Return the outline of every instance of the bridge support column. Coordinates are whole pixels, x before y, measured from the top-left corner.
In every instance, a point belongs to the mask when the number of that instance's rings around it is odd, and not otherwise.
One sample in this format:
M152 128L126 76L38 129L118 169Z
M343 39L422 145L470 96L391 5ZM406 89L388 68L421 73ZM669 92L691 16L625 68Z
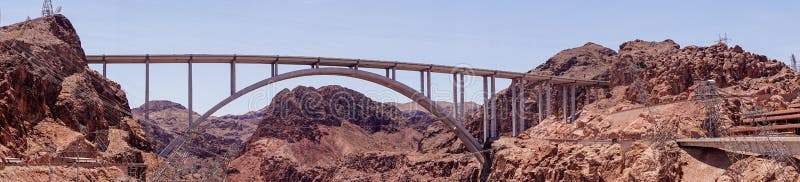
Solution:
M432 85L431 82L431 68L430 68L426 71L427 79L427 96L430 100L432 98L431 93L432 93L431 86Z
M462 72L459 73L460 77L460 102L459 106L460 112L460 118L462 122L462 124L465 124L463 123L466 119L465 106L465 90L464 73Z
M549 117L553 112L552 111L552 105L551 107L552 101L552 82L548 81L544 83L546 84L545 89L546 94L545 95L545 117Z
M493 75L489 78L491 78L491 98L490 96L491 104L491 108L490 106L491 112L491 137L493 138L497 137L497 132L496 103L496 86L495 88L496 82L495 75Z
M102 69L102 73L104 77L107 77L106 71L107 67L107 64L105 60L103 60Z
M234 55L234 60L231 61L230 66L230 94L232 95L236 93L236 81L235 83L236 78L236 74L235 67L236 69L235 62L235 57Z
M570 98L571 102L570 107L571 110L570 123L574 123L576 118L575 119L576 111L576 105L575 100L576 102L576 86L574 85L570 85L571 89L571 94L570 92L571 97Z
M391 78L390 73L390 68L385 68L385 77L390 78Z
M188 120L187 120L190 124L194 121L192 119L193 113L193 88L192 84L193 84L192 78L193 76L192 72L193 70L192 66L192 62L191 58L188 62L188 107L187 105L188 111Z
M278 74L278 66L280 66L276 63L272 63L271 66L271 77L277 76Z
M538 122L540 123L543 121L546 116L544 109L545 105L544 101L543 100L543 93L542 93L544 85L541 83L539 83L536 88L537 103L538 117Z
M585 92L584 97L584 106L588 105L590 102L589 103L592 94L591 94L590 90L591 92L591 87L585 86L581 87L583 88Z
M517 89L515 84L513 84L514 81L512 81L511 87L510 85L509 90L512 94L510 101L511 105L511 109L512 127L512 136L515 137L517 136L517 130L518 132L517 125L517 106L516 108L517 102L516 104L517 96Z
M396 69L397 68L393 67L391 69L391 78L392 80L396 80Z
M485 144L489 139L490 135L489 126L489 112L488 114L489 108L488 89L487 76L483 76L483 126L482 124L483 130L483 140Z
M425 72L423 71L418 72L420 73L420 93L426 94L425 89Z
M144 117L146 121L149 121L149 111L150 113L149 106L149 90L150 92L149 85L150 76L149 72L150 64L149 56L147 56L145 64L146 75L145 76L145 104L144 102L145 110L145 117Z
M458 115L459 117L458 110L458 91L457 87L458 81L457 73L453 73L453 112L452 114L455 119L460 121Z
M519 118L520 122L519 127L519 132L520 134L524 133L525 129L525 95L524 97L525 89L525 85L521 83L523 82L521 79L519 87L519 113L520 111Z
M568 114L569 113L568 108L568 101L567 103L568 97L568 85L564 85L562 84L561 86L562 90L562 94L561 92L562 98L562 102L563 114L565 123L569 123L569 119Z

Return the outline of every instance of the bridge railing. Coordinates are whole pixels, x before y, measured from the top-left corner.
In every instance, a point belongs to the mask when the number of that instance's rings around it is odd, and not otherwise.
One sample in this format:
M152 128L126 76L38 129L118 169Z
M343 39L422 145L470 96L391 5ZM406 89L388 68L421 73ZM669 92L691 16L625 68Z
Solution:
M175 54L152 55L146 54L144 55L86 55L87 62L91 64L126 64L137 63L141 64L148 63L187 63L190 61L193 63L234 63L257 64L278 64L301 65L311 65L332 66L351 67L355 66L365 68L406 70L411 71L429 71L437 73L443 73L452 74L458 72L462 72L466 75L477 76L495 76L496 78L513 79L519 79L531 81L549 81L554 84L569 83L580 86L586 85L607 86L611 83L607 81L561 77L507 71L451 66L405 62L340 58L316 57L294 56L266 55L222 55L200 54L185 54L181 55Z

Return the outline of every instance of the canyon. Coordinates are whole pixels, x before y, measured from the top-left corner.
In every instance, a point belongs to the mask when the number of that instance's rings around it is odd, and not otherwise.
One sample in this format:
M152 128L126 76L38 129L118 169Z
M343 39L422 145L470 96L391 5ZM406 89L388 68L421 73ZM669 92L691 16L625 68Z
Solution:
M574 122L566 122L563 102L549 102L548 114L527 111L524 119L526 130L514 137L511 131L511 91L503 88L497 95L499 137L487 142L489 149L483 152L491 159L488 170L482 170L478 162L445 124L414 103L381 103L345 86L297 87L280 91L265 108L239 115L213 116L194 133L183 133L189 114L197 119L199 113L188 113L186 107L171 101L151 101L131 110L125 93L118 84L89 68L78 36L68 19L60 15L52 15L0 28L0 153L4 159L19 158L29 161L30 166L4 165L0 177L4 181L45 181L49 179L108 181L150 178L159 167L175 168L165 174L176 180L205 181L435 181L789 181L800 180L798 156L764 156L707 148L680 147L673 139L711 136L702 124L709 120L704 102L697 99L697 81L713 80L720 95L720 129L725 136L735 136L726 132L745 117L743 113L755 110L785 110L800 102L800 74L779 61L746 51L738 45L682 46L671 40L657 41L636 40L623 43L615 50L593 43L561 51L527 73L539 75L606 80L612 85L604 88L577 87L577 114ZM186 153L175 166L159 166L165 157L156 155L178 136L189 136L191 141L181 149ZM483 136L484 111L480 103L468 103L464 124L473 136ZM105 165L84 168L76 175L69 163L47 167L48 160L81 157L103 160ZM543 82L513 81L510 88L523 88L526 93L543 93ZM545 101L535 94L526 94L522 103L532 111ZM119 165L132 163L146 165L133 173ZM453 103L435 102L448 113L453 109ZM560 89L552 89L554 98L567 94ZM796 134L766 132L761 134L795 136ZM144 119L145 110L149 115L149 121ZM614 142L580 142L590 140Z

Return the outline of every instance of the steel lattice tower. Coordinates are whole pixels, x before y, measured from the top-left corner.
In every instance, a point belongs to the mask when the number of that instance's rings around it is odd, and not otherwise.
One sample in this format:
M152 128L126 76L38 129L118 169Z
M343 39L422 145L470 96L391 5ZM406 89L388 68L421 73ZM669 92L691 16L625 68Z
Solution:
M42 11L42 16L49 16L54 14L52 3L52 1L50 0L45 0L43 4Z
M721 128L720 98L719 94L716 88L715 81L711 80L706 81L695 81L696 88L695 93L697 97L703 101L705 108L707 119L701 124L702 128L708 132L709 137L720 137L721 135L720 126Z

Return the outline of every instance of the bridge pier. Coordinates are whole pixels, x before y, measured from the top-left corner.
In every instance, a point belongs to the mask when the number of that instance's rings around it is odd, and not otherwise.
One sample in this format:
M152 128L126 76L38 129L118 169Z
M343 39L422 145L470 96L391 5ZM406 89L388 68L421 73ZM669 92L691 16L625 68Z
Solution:
M482 76L483 78L483 126L482 124L483 130L483 139L484 143L488 143L487 140L488 142L490 136L489 125L489 108L488 87L488 80L487 76Z
M427 78L427 96L430 100L432 98L431 95L432 91L431 86L432 85L431 82L431 68L430 68L426 70Z
M491 80L491 98L490 96L491 104L491 131L491 137L493 138L497 137L497 132L496 103L496 86L495 88L496 82L496 78L494 74L490 76Z
M509 88L509 91L511 91L512 95L510 100L511 106L512 129L512 136L515 137L517 136L517 106L516 108L517 102L516 104L517 96L517 89L515 84L513 84L514 80Z
M193 60L189 59L188 64L188 107L187 105L188 111L187 109L188 115L187 119L188 118L187 122L191 124L193 120L192 121L193 113L193 107L192 109L193 103L192 104L193 94L193 85L192 87L193 80L192 76L193 78L192 69L193 71L192 65L192 61Z
M149 79L150 75L149 73L150 63L149 56L147 56L145 62L145 68L146 72L145 77L145 105L144 103L145 109L145 117L144 117L146 121L149 121L149 111L150 113L149 106Z
M107 77L106 72L107 65L107 61L105 60L105 56L103 56L102 71L103 76L106 77Z
M278 61L279 63L280 56L276 56L275 60L271 63L274 65L273 76L278 76L279 74L279 69L278 71L279 66Z
M315 62L315 63L310 66L315 69L318 68L319 68L321 60L321 57L317 57L317 62Z
M536 92L537 100L536 98L537 103L538 117L538 122L541 123L544 119L546 116L545 112L544 111L545 103L543 103L543 95L542 91L544 90L544 85L541 83L539 83L536 88Z
M392 67L391 68L391 78L392 80L396 80L396 64Z
M466 120L465 105L465 89L464 74L463 72L459 72L460 78L460 102L459 106L460 114L460 119L463 125L464 123L465 125L464 121Z
M562 94L562 106L563 116L565 123L570 123L568 115L569 111L568 110L568 101L567 103L568 98L567 93L568 95L568 85L564 84L563 84L561 85L560 85L562 89L561 96Z
M570 95L572 96L570 98L571 102L570 106L571 110L570 123L574 123L576 118L575 119L576 111L576 86L574 85L570 85L571 91Z
M424 71L420 70L422 71L419 71L420 75L420 93L425 93L425 75Z
M458 80L457 73L453 73L453 112L452 114L454 119L459 120L458 107L458 90L457 86L458 84Z
M271 66L271 77L277 76L278 74L278 64L276 63L272 63Z
M523 133L524 133L525 129L525 95L524 97L525 89L525 85L521 82L525 82L522 80L520 80L519 91L519 113L520 111L519 118L520 122L519 127L520 134Z
M590 101L592 93L591 95L591 88L587 86L583 86L585 92L584 97L585 97L584 100L584 106L588 105Z
M552 83L549 79L546 83L545 81L546 87L545 86L546 91L545 100L546 101L545 108L545 117L548 117L553 113L552 110L551 102L552 98Z
M236 90L235 86L236 84L235 79L236 81L236 72L235 70L236 66L235 65L236 57L235 55L233 60L231 60L230 67L230 93L231 95L235 94Z

